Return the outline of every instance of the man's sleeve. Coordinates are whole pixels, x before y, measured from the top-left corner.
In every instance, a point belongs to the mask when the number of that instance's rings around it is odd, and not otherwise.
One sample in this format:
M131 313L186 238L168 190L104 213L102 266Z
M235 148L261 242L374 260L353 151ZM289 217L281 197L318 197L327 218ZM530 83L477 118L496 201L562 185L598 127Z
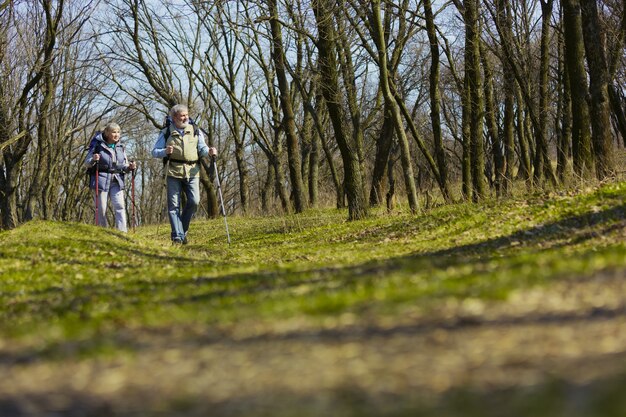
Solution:
M201 130L198 133L198 153L199 157L203 157L208 156L209 151L209 147L206 144L203 133Z
M157 140L151 152L153 157L158 158L163 158L167 156L166 152L165 135L163 131L161 131Z

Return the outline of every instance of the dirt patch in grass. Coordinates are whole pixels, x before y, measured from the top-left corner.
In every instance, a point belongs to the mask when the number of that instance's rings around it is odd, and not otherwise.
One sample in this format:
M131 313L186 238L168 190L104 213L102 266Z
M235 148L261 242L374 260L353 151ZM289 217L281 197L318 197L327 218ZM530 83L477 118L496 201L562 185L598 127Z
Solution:
M626 375L626 284L623 271L614 270L597 273L590 277L575 277L547 286L516 291L505 301L464 300L452 299L432 305L412 306L392 318L346 315L326 324L298 318L269 323L251 321L222 328L185 327L120 329L99 336L98 347L106 340L115 346L116 355L81 358L80 352L89 348L90 340L61 343L49 352L0 342L0 415L23 416L59 415L68 416L166 415L171 416L240 415L252 416L475 415L617 415L626 410L626 402L615 400Z

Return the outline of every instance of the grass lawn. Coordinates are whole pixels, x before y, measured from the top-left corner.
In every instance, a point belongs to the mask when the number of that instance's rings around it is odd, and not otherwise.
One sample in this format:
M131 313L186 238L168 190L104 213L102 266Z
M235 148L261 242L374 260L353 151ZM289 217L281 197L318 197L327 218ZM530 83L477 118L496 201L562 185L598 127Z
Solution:
M441 206L419 214L375 212L366 220L346 222L346 211L325 209L284 217L228 218L232 243L227 245L223 219L192 222L189 245L171 246L168 225L146 226L127 234L83 224L36 221L0 234L0 385L0 416L230 416L625 416L626 400L620 395L626 379L626 182L576 193L538 194L508 200Z

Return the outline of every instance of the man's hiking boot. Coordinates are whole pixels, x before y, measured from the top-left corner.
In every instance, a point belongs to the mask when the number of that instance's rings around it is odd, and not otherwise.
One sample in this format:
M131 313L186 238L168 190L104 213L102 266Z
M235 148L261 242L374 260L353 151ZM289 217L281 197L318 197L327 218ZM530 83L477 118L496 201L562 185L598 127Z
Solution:
M172 244L175 245L181 245L186 243L186 241L184 241L178 238L174 238L176 239L172 239Z

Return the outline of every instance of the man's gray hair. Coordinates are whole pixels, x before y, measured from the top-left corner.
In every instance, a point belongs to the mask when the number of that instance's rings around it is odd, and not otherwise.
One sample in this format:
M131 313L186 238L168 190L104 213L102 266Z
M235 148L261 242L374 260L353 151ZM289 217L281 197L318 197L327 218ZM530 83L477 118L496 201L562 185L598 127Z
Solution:
M180 113L187 112L189 111L187 106L183 104L178 104L174 106L173 106L170 111L169 113L170 117L174 117L176 115Z

